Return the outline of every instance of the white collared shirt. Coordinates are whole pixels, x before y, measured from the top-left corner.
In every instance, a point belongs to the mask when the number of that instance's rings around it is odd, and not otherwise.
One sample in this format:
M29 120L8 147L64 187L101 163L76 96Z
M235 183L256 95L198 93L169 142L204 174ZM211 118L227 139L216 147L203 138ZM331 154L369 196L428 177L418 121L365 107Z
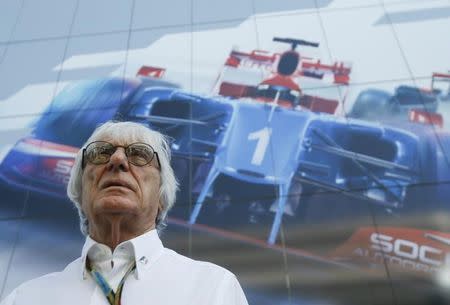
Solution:
M41 304L50 305L55 304L76 305L85 304L108 305L106 298L85 267L86 258L89 257L91 263L105 278L114 290L122 278L133 259L136 263L136 270L127 277L123 288L121 305L169 304L180 305L184 304L207 305L247 305L246 298L235 276L227 270L211 263L196 261L163 247L155 229L131 240L122 243L112 252L107 246L97 243L88 237L82 251L82 256L70 264L61 272L52 273L24 283L14 290L0 305L30 305Z

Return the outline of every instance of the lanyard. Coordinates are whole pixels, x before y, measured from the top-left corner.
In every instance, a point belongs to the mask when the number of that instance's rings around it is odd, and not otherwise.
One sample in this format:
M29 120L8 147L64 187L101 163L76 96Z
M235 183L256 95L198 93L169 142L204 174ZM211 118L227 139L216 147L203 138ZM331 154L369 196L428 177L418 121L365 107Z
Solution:
M134 261L130 266L124 276L121 280L117 288L117 290L115 293L113 290L105 279L101 274L101 273L96 270L92 267L88 258L87 257L86 264L86 268L91 274L94 279L101 289L110 305L121 305L121 298L122 290L126 278L131 272L135 270L136 266Z

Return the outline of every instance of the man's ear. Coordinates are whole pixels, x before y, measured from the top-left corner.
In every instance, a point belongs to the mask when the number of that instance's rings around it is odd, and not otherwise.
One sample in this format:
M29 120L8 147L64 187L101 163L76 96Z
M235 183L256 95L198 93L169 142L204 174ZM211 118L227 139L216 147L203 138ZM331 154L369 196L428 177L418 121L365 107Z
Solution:
M159 200L157 213L155 219L155 223L157 223L163 210L163 206L161 202L161 200L160 202Z

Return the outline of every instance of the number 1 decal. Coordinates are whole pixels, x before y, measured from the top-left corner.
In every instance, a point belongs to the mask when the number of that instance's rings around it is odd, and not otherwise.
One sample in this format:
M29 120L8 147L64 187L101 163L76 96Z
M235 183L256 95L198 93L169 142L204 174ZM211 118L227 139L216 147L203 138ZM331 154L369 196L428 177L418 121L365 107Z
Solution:
M272 129L266 127L262 129L251 133L250 133L248 137L248 140L256 140L258 141L251 161L251 164L256 165L261 165L262 162L266 153L270 138L271 133Z

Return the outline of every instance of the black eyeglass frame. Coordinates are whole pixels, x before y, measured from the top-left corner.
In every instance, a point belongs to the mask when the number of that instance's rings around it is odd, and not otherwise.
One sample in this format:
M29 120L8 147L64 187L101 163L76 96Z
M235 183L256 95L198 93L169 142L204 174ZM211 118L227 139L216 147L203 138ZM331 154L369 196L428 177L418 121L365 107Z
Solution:
M105 164L109 162L111 157L119 147L120 147L124 148L125 154L129 163L134 165L137 166L142 167L147 165L151 163L155 156L158 163L159 170L161 171L161 165L160 160L158 154L151 145L146 143L140 142L135 142L125 146L121 145L113 145L113 144L106 141L96 141L89 143L84 149L83 147L82 156L82 161L81 166L83 170L86 166L87 162L89 162L85 156L87 150L89 146L95 143L106 143L112 146L114 149L113 153L111 154L106 162L97 164L93 163L92 164L96 165L100 165ZM136 164L130 161L127 154L127 148L135 144L141 144L150 147L153 152L153 156L152 157L149 161L148 163L141 165Z

